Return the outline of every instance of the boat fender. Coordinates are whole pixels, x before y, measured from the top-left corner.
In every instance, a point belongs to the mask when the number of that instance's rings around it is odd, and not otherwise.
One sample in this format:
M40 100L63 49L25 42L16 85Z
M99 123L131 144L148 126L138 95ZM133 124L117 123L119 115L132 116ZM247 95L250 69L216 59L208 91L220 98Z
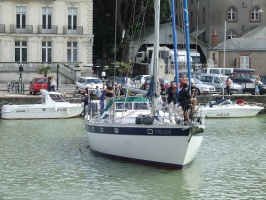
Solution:
M69 109L67 107L66 112L68 116L69 114Z
M57 111L57 105L55 103L55 111Z

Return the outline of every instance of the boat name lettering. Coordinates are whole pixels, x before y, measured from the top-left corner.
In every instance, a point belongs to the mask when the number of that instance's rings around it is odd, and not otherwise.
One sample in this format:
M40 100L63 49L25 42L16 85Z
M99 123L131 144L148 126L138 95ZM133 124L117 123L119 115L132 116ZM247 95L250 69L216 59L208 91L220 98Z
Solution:
M218 114L216 115L218 116L229 116L229 113L220 113Z
M57 109L57 111L66 111L68 109L64 108L61 108Z
M154 134L161 135L172 135L172 134L171 130L154 130Z
M26 112L26 110L18 110L15 112Z

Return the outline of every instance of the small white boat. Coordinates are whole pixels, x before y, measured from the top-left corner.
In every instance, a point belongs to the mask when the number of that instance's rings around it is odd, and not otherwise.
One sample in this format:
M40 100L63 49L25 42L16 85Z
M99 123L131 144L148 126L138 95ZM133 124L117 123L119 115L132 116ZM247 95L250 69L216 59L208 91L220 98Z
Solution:
M244 117L251 117L256 115L264 108L263 104L255 104L257 103L239 105L229 99L223 99L221 100L208 102L204 108L204 106L198 107L201 111L201 115L203 115L203 117L210 118L225 118Z
M42 100L40 104L35 104L13 105L3 105L1 112L1 118L4 119L47 119L68 118L75 117L80 115L83 110L83 105L80 103L73 103L67 102L61 93L55 92L49 92L45 90L41 90L42 98Z

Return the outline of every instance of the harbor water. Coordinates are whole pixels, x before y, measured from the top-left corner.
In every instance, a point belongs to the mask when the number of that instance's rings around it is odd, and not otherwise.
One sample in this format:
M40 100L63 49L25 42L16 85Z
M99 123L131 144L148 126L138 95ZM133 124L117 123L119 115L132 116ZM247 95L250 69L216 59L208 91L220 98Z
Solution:
M174 171L150 167L132 163L117 161L97 155L91 152L86 137L83 118L70 119L46 120L0 120L0 200L46 200L50 199L63 200L81 200L85 199L102 200L127 200L131 199L144 200L206 199L265 199L266 195L266 115L259 115L251 118L225 119L206 119L206 129L203 143L197 156L190 168L180 171Z

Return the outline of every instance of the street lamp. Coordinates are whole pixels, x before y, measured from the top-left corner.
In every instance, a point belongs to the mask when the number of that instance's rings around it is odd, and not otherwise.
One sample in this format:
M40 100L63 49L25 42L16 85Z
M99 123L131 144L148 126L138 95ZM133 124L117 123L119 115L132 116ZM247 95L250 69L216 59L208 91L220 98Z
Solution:
M20 76L19 77L19 82L18 89L18 93L22 93L22 87L23 89L22 84L22 78L23 66L22 63L19 67Z
M57 90L58 92L59 79L59 69L60 65L58 64L57 64L57 74L56 72L57 78Z
M97 78L99 76L98 73L98 68L102 67L98 65L97 67L96 65L97 70L96 72L97 74Z

